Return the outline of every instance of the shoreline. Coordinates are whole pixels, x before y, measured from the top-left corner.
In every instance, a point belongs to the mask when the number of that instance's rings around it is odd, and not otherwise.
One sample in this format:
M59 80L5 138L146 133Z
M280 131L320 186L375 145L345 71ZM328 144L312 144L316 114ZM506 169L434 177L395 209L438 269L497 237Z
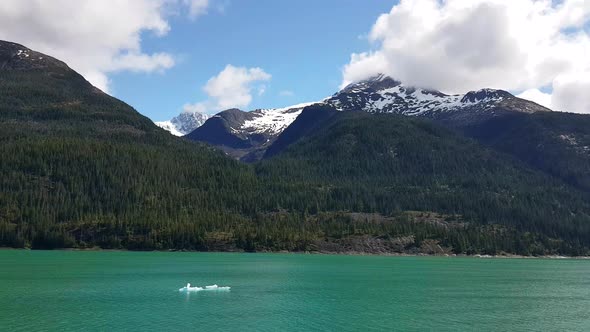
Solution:
M468 258L491 259L542 259L565 260L590 260L590 256L568 256L556 255L528 256L512 254L498 255L487 255L477 254L473 255L461 254L424 254L420 253L416 254L408 253L391 253L385 252L381 253L361 252L337 252L315 251L304 252L284 251L261 251L257 252L237 251L207 251L185 250L139 250L117 249L89 248L71 248L49 249L14 248L4 247L0 247L0 251L53 251L92 252L155 252L162 253L166 252L201 253L228 253L259 254L284 254L307 255L324 255L347 256L371 256L394 257L430 257L453 258Z

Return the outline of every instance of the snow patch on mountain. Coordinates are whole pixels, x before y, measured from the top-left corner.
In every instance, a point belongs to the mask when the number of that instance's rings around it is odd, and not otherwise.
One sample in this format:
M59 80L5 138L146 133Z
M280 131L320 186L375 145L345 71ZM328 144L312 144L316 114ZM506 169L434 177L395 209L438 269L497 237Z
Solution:
M281 132L293 122L305 107L318 103L316 102L312 102L310 103L303 103L282 108L270 109L258 109L251 112L254 117L250 120L245 121L239 129L240 130L244 130L255 133L261 133L276 134Z
M339 92L324 101L339 110L360 110L377 113L393 113L412 116L424 115L429 113L454 111L476 106L486 108L491 108L506 99L515 97L506 91L490 89L485 89L469 92L463 95L448 95L437 91L406 86L401 83L383 75L378 75L376 77L349 85Z
M18 50L17 52L17 56L22 57L20 58L24 57L28 58L30 56L28 52L28 50Z

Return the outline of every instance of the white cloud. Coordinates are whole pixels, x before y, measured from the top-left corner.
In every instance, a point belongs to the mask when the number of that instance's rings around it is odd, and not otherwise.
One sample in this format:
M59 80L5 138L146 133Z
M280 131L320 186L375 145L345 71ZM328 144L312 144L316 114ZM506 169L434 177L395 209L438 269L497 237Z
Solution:
M556 110L565 111L584 113L590 113L590 72L567 75L562 75L556 78L553 83L553 89L552 104ZM586 54L590 57L590 52Z
M159 71L170 68L175 65L175 60L170 54L164 53L155 53L150 55L146 54L130 53L126 53L113 58L113 62L109 70L115 71L126 70L137 72L148 72Z
M149 54L144 52L141 47L142 34L148 32L160 37L169 33L170 28L165 15L170 7L188 6L190 16L195 17L205 12L208 2L201 0L186 1L172 0L123 0L119 1L87 0L74 1L68 0L1 0L0 5L0 39L13 41L63 60L92 83L103 90L108 91L109 83L108 74L116 71L159 72L172 67L175 63L174 55L163 52Z
M183 112L196 112L205 113L216 112L232 108L245 108L250 104L253 98L252 94L254 89L259 96L265 93L267 85L261 84L255 87L255 83L269 81L272 76L260 68L256 67L252 68L238 67L228 64L222 71L208 80L203 89L208 96L207 100L195 103L188 103L183 106Z
M341 84L341 88L355 81L361 80L375 75L381 73L391 73L387 66L388 64L383 52L365 52L361 53L353 53L351 56L351 60L349 64L345 65L343 72L343 83Z
M539 104L550 108L557 111L565 111L581 113L590 113L590 94L586 92L590 91L590 74L583 74L560 75L553 82L553 94L545 93L537 89L529 89L516 96L521 98L533 101Z
M258 85L257 92L258 96L262 96L266 91L266 85L260 85L259 87Z
M552 108L552 95L548 93L543 92L538 89L529 89L517 95L517 97L535 102L540 105L544 106L548 108Z
M91 69L87 69L89 70L85 70L82 74L87 81L88 81L96 87L107 93L109 92L110 80L107 75L103 72L97 70Z
M590 73L590 35L583 27L590 22L590 0L566 0L562 1L534 0L401 0L390 12L379 17L368 34L374 50L351 55L351 61L343 68L343 85L382 72L408 84L439 89L446 92L457 93L484 87L498 88L521 91L550 86L558 93L558 89L567 85L569 98L584 100L586 95L585 84L573 84L568 77L575 73ZM589 112L585 102L568 103L561 97L553 97L552 105L568 111Z
M262 69L257 67L253 68L238 67L228 64L219 74L209 79L203 89L208 94L209 99L206 103L211 106L209 108L214 111L219 110L223 110L231 108L241 108L246 107L252 102L252 96L253 84L257 82L270 81L271 75L267 73ZM258 86L258 93L264 93L264 85Z
M192 19L196 18L196 17L207 13L208 5L209 7L209 0L183 0L183 1L189 8L189 15Z
M207 107L206 103L200 102L192 104L189 103L185 104L184 104L182 108L183 112L188 113L206 113L207 111Z

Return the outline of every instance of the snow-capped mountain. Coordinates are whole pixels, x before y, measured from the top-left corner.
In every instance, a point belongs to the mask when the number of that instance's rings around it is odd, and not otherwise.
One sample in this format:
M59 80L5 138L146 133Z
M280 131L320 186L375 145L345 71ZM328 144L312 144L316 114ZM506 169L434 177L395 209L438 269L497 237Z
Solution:
M240 131L244 131L252 133L257 133L261 134L266 133L273 135L281 132L293 122L305 107L315 104L317 102L313 102L309 103L304 103L282 108L270 109L258 109L251 112L251 118L245 121L233 130Z
M259 158L264 151L274 140L283 131L297 118L304 108L315 103L304 103L287 107L274 109L258 109L250 112L246 112L238 109L231 109L219 113L207 120L204 125L185 136L193 140L206 142L219 147L227 153L237 158L248 160L253 160Z
M172 134L176 136L183 136L191 132L205 123L205 121L210 117L206 114L197 112L184 112L168 121L155 122L156 125L168 131Z
M530 113L550 110L535 103L518 98L506 91L490 89L483 89L469 92L465 94L448 95L438 91L406 86L400 82L383 75L379 75L372 78L350 85L324 101L342 111L364 111L374 113L391 113L410 116L417 116L430 118L448 122L461 120L461 122L479 121L486 118L492 117L501 112L523 112Z
M405 86L400 82L382 75L350 85L324 101L332 105L337 109L345 111L354 110L362 110L367 112L392 113L415 116L433 112L445 112L467 107L476 104L490 106L504 99L514 97L506 91L488 89L472 92L465 95L447 95L437 91Z
M230 155L243 160L256 160L263 156L265 150L274 142L277 137L297 119L304 109L312 105L325 106L338 111L363 111L371 113L387 113L428 118L450 127L464 127L483 122L495 117L516 112L521 113L531 113L550 110L532 102L518 98L503 90L485 89L469 92L465 94L449 95L438 91L408 86L387 76L378 75L369 79L351 84L332 96L318 102L301 104L278 109L261 109L249 112L234 109L221 112L211 118L202 126L187 135L189 139L206 142L219 147ZM325 107L315 107L319 110L325 110Z
M261 134L266 133L271 135L279 133L289 126L301 112L305 107L316 103L311 103L304 103L282 108L270 109L259 109L249 112L243 119L244 121L234 123L230 130L237 132L257 133ZM195 112L184 112L168 121L155 122L155 124L176 136L185 136L204 124L210 117L206 114ZM212 117L222 117L224 112L220 112Z

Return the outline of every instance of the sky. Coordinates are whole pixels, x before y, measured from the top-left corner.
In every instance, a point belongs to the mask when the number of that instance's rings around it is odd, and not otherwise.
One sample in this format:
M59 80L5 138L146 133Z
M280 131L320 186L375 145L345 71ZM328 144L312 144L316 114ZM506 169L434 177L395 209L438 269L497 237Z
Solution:
M168 120L182 111L197 111L212 114L234 106L244 110L279 107L324 99L346 84L384 72L408 85L437 89L447 93L462 93L481 88L500 88L560 111L590 113L590 0L403 0L399 1L313 0L286 1L266 0L2 0L0 4L0 39L13 41L63 60L97 87L123 100L154 121Z

